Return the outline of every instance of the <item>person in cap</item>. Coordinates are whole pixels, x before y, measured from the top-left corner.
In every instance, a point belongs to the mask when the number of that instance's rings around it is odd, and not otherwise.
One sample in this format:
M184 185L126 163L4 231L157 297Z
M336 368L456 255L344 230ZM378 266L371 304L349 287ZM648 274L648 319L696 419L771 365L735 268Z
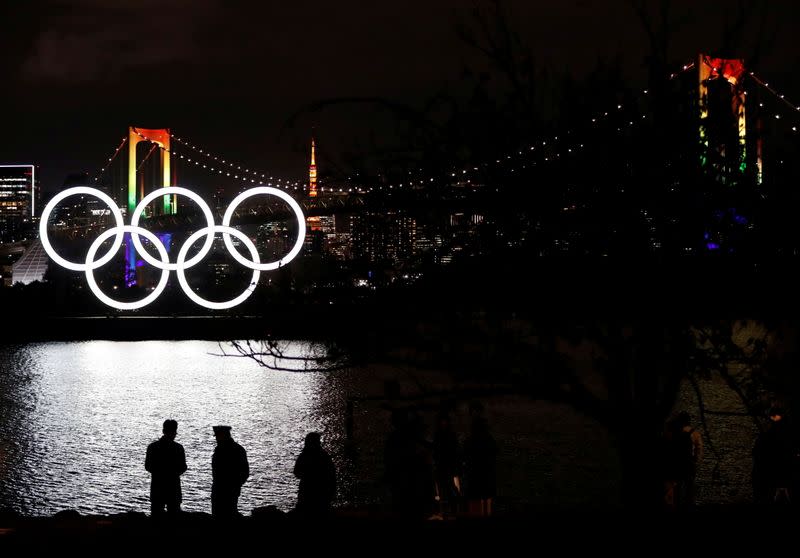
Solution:
M226 518L238 516L238 500L242 486L249 476L249 465L245 449L233 440L231 434L231 426L213 426L213 429L217 443L212 459L212 516Z
M177 433L177 421L170 419L164 421L162 430L163 434L160 439L149 444L146 451L145 468L152 475L150 496L151 504L151 515L155 517L163 515L165 506L168 513L174 514L179 512L182 499L180 477L187 469L184 449L182 445L174 441Z

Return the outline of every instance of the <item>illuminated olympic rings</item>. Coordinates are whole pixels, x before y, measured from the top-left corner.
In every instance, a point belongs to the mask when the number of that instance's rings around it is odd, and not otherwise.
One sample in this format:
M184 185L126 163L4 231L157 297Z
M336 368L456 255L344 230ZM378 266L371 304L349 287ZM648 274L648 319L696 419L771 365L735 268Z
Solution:
M154 301L166 287L170 271L176 271L179 284L187 296L198 305L214 310L228 309L240 304L250 296L257 286L261 271L277 269L294 259L302 248L305 237L305 219L301 207L288 193L272 187L256 187L239 194L231 203L224 214L222 225L215 225L212 211L201 197L190 190L179 187L159 188L143 198L132 213L130 225L125 225L122 213L111 197L99 190L90 187L80 186L62 191L49 201L40 215L39 236L43 247L51 259L63 267L85 273L89 287L98 299L111 307L122 310L132 310L144 307ZM50 242L47 233L47 222L54 208L64 199L73 195L94 195L108 206L115 220L115 226L99 235L90 246L84 263L71 262L57 254ZM247 235L229 225L237 206L247 198L261 194L276 196L287 203L296 216L298 227L298 237L290 252L277 261L261 263L256 247ZM94 270L109 262L122 244L125 233L129 233L136 251L152 266L162 271L159 282L152 292L142 299L134 302L122 302L114 300L101 291L94 278ZM224 302L211 302L197 295L190 287L184 272L199 262L210 252L216 233L221 233L225 244L232 256L240 263L253 271L249 285L239 296ZM138 226L145 207L158 197L171 194L185 195L199 206L206 220L207 226L193 233L179 250L176 262L171 263L166 249L158 237L149 231ZM250 260L243 256L231 242L231 235L240 240L250 253ZM141 245L140 234L156 247L159 257L155 258ZM101 244L113 236L114 240L110 249L100 259L95 259ZM206 239L198 253L187 260L188 251L204 234Z

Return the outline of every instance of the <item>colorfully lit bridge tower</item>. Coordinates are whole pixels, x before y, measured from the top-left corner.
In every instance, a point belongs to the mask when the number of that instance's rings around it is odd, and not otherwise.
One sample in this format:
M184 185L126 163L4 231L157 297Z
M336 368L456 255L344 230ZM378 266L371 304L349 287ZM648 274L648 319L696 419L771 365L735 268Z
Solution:
M153 149L159 148L160 156L161 174L163 178L162 187L171 187L170 150L170 141L171 135L169 129L145 129L131 126L129 130L128 142L129 146L128 179L127 206L128 214L132 214L139 200L150 192L145 192L144 181L137 189L137 144L142 141L148 141L154 144ZM163 200L163 215L173 215L177 213L176 195L164 195Z
M743 82L745 71L744 61L740 59L731 59L715 58L701 53L697 62L698 76L699 136L701 147L701 163L704 167L709 164L709 156L713 153L717 165L721 162L734 173L742 173L746 171L748 163L748 133L746 107L746 93ZM712 94L711 88L723 82L727 91L724 97L730 105L721 112L729 114L713 114L712 99L718 99L719 95ZM712 129L717 127L711 125L712 119L726 121L732 119L735 138L715 137ZM757 184L762 184L762 158L761 137L755 137L756 155L755 159Z
M160 165L161 187L171 187L170 144L171 135L169 129L146 129L129 126L128 145L129 157L128 166L127 215L132 215L139 201L147 195L144 177L137 181L137 172L147 159L157 151ZM126 286L131 286L141 282L141 278L137 276L137 258L135 247L131 241L130 235L126 234L125 239L126 246L125 277ZM176 195L164 195L161 215L175 215L177 211ZM137 145L143 141L150 141L153 145L141 164L137 161ZM171 235L166 235L161 240L169 249ZM156 188L155 184L151 187Z

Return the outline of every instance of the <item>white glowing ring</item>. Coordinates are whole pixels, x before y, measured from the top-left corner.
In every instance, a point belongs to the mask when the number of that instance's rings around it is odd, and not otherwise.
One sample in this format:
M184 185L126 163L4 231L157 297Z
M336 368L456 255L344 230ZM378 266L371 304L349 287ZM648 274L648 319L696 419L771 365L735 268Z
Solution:
M63 267L75 271L86 271L97 268L110 261L122 243L124 234L122 230L124 223L122 213L110 196L97 189L84 186L78 186L64 190L52 198L46 205L40 216L39 231L39 237L43 247L51 259ZM69 196L82 194L94 196L108 205L115 219L116 226L109 231L117 231L115 240L108 253L98 260L94 261L88 258L86 263L82 264L73 263L59 256L50 243L47 233L47 225L50 214L60 201Z
M130 225L124 225L107 230L103 233L92 243L87 254L85 272L88 285L97 298L109 306L122 310L133 310L144 307L154 301L166 287L169 276L169 270L162 268L161 278L158 284L150 294L141 300L133 302L119 302L107 296L98 286L93 275L93 270L97 267L93 259L101 243L113 234L132 233L144 235L149 241L155 245L163 262L168 262L168 255L166 249L157 237L148 230Z
M161 188L149 194L135 207L131 225L124 225L122 213L112 199L102 191L89 187L81 186L67 189L50 200L42 212L39 229L41 242L50 258L60 265L71 270L84 272L91 291L105 304L120 310L130 310L143 307L155 300L165 289L171 269L177 272L180 285L189 298L199 305L214 310L228 309L239 304L248 298L256 287L262 270L276 269L292 260L302 249L306 229L304 216L298 203L285 192L271 187L257 187L239 194L231 203L224 216L222 225L214 225L211 210L203 200L192 191L178 187ZM77 264L60 257L53 248L47 236L47 220L58 203L66 197L79 194L93 195L108 205L115 218L116 226L104 232L91 244L85 263ZM228 226L236 208L243 200L258 194L275 195L287 202L296 215L298 224L298 237L291 251L279 261L261 264L256 246L245 234ZM197 202L206 217L208 226L192 234L180 249L176 263L171 264L165 247L154 234L137 226L145 206L154 199L167 194L183 194ZM189 286L185 276L185 270L199 262L210 251L216 233L222 233L227 248L237 261L253 271L250 286L236 298L225 302L210 302L195 294ZM131 233L136 249L148 263L162 271L160 281L151 294L136 302L120 302L110 298L100 290L94 278L93 271L111 260L122 243L125 233ZM207 239L202 249L189 261L185 260L189 249L201 235L206 235ZM157 247L161 261L154 259L143 247L139 238L140 233ZM231 243L230 234L242 241L251 253L251 260L245 259ZM98 260L93 260L101 244L113 235L117 235L109 252Z
M229 227L234 211L241 202L250 197L261 194L275 195L285 201L294 212L298 223L298 236L294 246L289 253L278 261L261 264L257 259L249 260L242 256L233 245L228 234L223 234L225 245L233 257L241 264L251 269L266 271L276 269L286 264L299 254L302 248L305 236L305 220L302 210L297 202L288 194L278 189L270 187L255 187L243 192L232 200L223 217L222 226Z
M201 297L192 290L185 276L185 270L188 266L184 262L189 249L200 236L207 235L213 240L214 234L218 232L227 235L233 235L240 239L249 250L256 266L259 262L258 251L252 241L242 232L231 227L214 225L210 227L199 230L191 235L182 246L177 258L177 274L180 286L189 298L197 304L206 308L214 310L222 310L234 307L248 298L256 288L260 275L259 268L253 268L253 273L250 284L238 297L224 302L212 302ZM235 249L231 254L236 254Z
M146 206L155 199L164 195L177 194L188 197L198 204L206 219L208 228L215 226L213 215L209 207L203 199L193 191L180 187L164 187L156 190L144 197L136 207L132 215L131 226L138 227L139 220ZM178 270L177 263L163 263L157 260L144 249L138 235L134 233L132 237L134 245L143 259L153 266L159 269ZM199 252L191 259L184 264L187 268L195 265L206 256L213 246L213 235L209 234L205 243Z

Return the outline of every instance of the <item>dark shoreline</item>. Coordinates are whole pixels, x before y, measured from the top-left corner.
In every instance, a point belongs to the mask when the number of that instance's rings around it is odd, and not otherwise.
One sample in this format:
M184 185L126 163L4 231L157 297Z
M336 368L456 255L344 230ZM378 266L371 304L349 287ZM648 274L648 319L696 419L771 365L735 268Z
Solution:
M629 262L616 268L608 262L564 262L527 267L520 262L480 262L450 269L416 286L368 291L359 299L330 295L292 293L284 299L255 298L238 309L206 314L202 308L150 307L141 311L121 312L108 308L85 294L56 293L53 284L30 288L0 290L9 327L4 328L4 343L94 340L227 340L268 338L329 341L343 340L360 342L361 338L407 336L411 341L420 324L448 326L461 321L486 320L488 324L511 317L526 319L534 323L572 323L628 320L692 322L745 319L768 319L795 322L800 314L800 298L796 294L796 285L800 283L800 270L774 264L757 267L724 260L716 261L684 261L671 263Z
M469 551L471 556L476 550L495 551L502 547L512 550L542 548L589 551L595 554L601 546L615 551L631 549L647 554L673 546L703 548L717 553L727 546L741 550L741 544L762 544L793 536L798 511L791 509L765 511L746 504L699 509L685 514L614 510L564 510L485 518L463 517L445 520L402 520L386 515L376 515L357 510L342 509L324 520L307 520L274 510L222 522L204 513L185 513L175 520L155 520L140 512L101 516L64 512L51 517L30 518L0 513L0 548L20 544L23 548L79 545L81 549L97 545L104 553L137 549L153 551L153 544L208 551L209 546L252 548L254 544L262 550L289 550L293 552L312 549L329 552L336 547L346 552L363 549L375 556L401 549L420 555L457 549Z
M100 340L123 341L166 340L199 340L222 341L263 338L277 336L284 339L303 340L315 340L330 339L323 329L310 325L335 318L331 312L320 312L306 307L300 314L294 310L278 310L268 315L259 316L231 315L197 315L193 316L171 315L113 315L59 316L50 315L27 316L4 333L4 343L18 343L52 341L77 341Z
M630 262L615 268L608 262L552 262L553 266L526 266L519 262L483 262L451 269L416 286L366 291L354 299L337 292L304 295L295 292L282 299L262 299L255 297L241 308L209 314L202 309L153 305L142 311L118 312L83 294L55 294L53 285L30 288L0 290L8 323L3 336L6 344L35 341L112 340L219 340L271 338L335 341L339 337L369 336L413 332L420 323L449 325L460 319L503 319L510 316L546 323L556 320L565 323L618 320L669 320L691 322L726 319L771 319L795 321L800 313L800 299L795 292L800 281L800 270L778 264L754 266L734 261L686 261L674 263Z
M269 329L269 319L254 317L205 316L85 316L43 317L30 321L26 327L13 329L5 337L6 342L79 341L94 340L129 341L160 340L202 340L223 341L237 339L252 339L264 334ZM287 327L287 333L294 329Z

